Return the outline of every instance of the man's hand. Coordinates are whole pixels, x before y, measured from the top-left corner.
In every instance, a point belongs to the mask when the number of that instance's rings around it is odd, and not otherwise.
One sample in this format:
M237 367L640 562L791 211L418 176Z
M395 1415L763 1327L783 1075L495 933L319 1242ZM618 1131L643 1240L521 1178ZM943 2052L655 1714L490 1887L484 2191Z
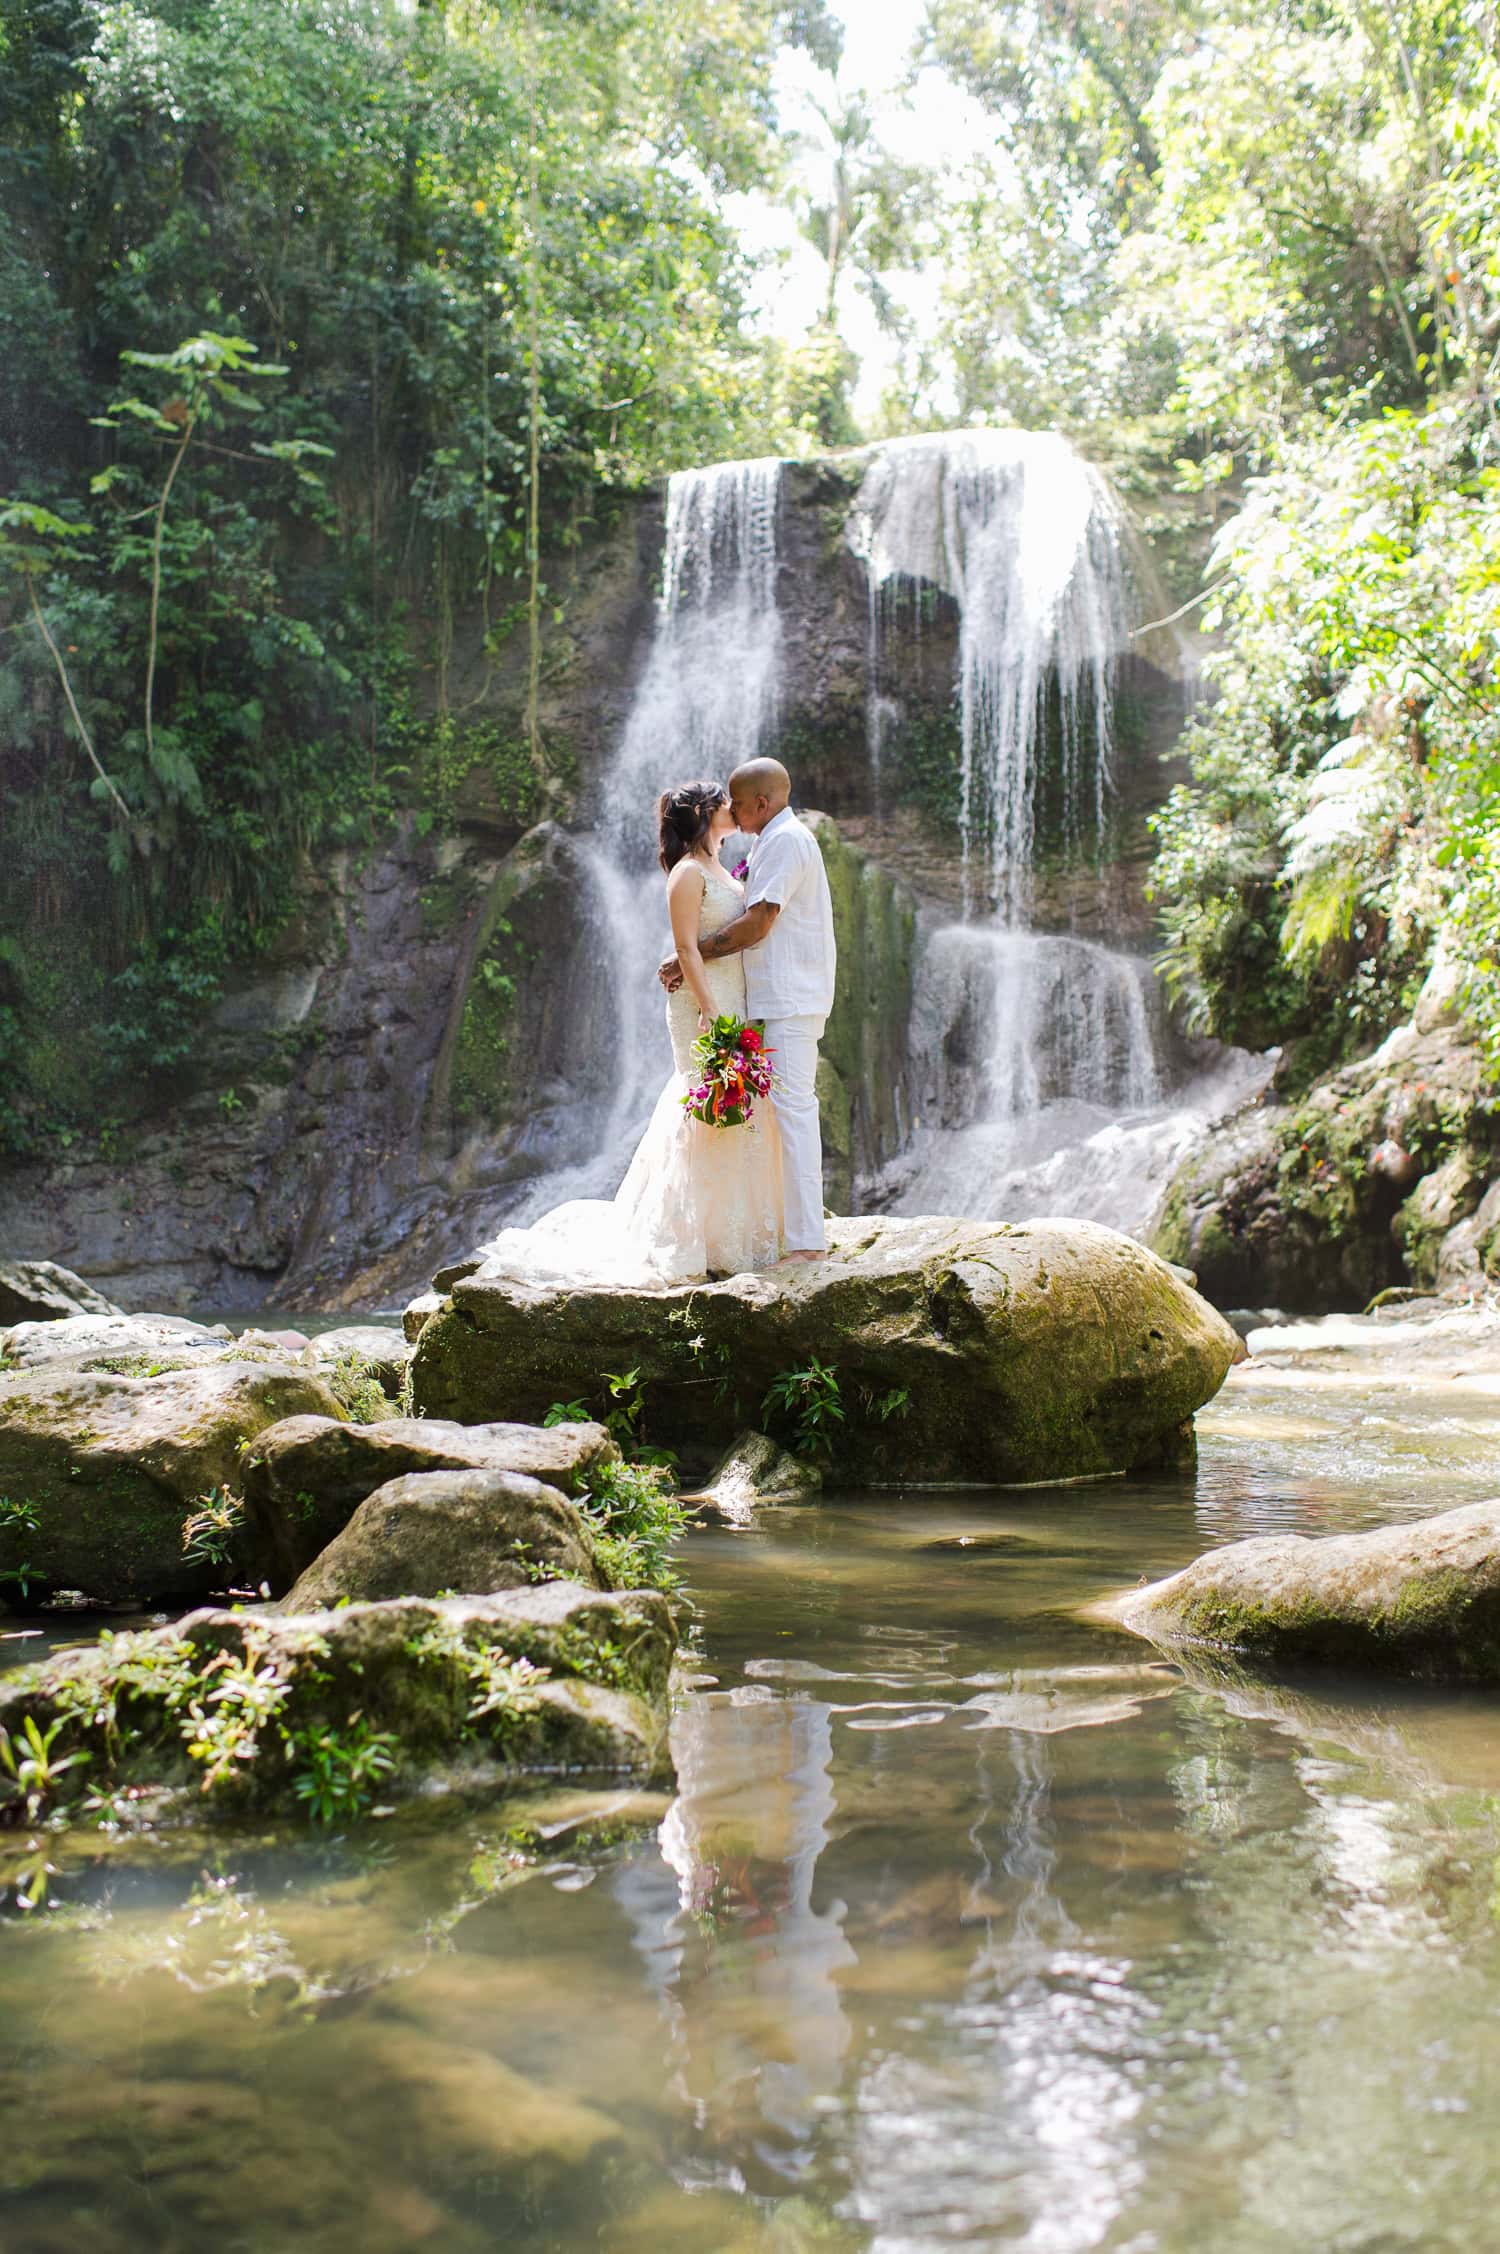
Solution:
M668 993L674 992L680 988L685 980L677 954L673 953L664 959L659 966L657 974L660 982Z

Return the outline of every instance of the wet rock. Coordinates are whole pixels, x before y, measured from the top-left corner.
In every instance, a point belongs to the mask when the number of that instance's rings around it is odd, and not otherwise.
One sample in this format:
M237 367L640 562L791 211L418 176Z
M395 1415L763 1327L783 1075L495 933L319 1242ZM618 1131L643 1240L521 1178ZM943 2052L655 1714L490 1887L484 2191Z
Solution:
M364 1601L455 1592L483 1594L530 1585L539 1579L568 1579L596 1588L602 1583L591 1536L577 1508L555 1489L531 1478L498 1469L418 1472L388 1481L361 1503L346 1526L298 1579L284 1602L288 1613L322 1611L344 1600Z
M133 1315L81 1313L55 1319L21 1322L0 1333L0 1357L15 1368L36 1368L51 1362L74 1362L86 1367L117 1362L137 1366L134 1374L144 1374L151 1365L181 1366L204 1355L223 1355L230 1340L223 1329L213 1330L184 1318L152 1314Z
M59 1776L49 1807L65 1815L83 1792L132 1786L188 1793L196 1820L252 1809L301 1809L298 1785L324 1750L380 1742L393 1765L378 1777L381 1799L443 1788L468 1790L534 1774L670 1776L666 1695L675 1639L670 1604L656 1592L609 1594L557 1582L492 1596L354 1604L325 1613L199 1610L162 1629L116 1635L0 1677L0 1726L14 1737L29 1717L44 1731L58 1723L53 1758L86 1752L88 1764ZM234 1737L229 1747L205 1728L205 1715Z
M545 1482L571 1496L584 1487L594 1466L620 1460L617 1445L600 1424L566 1424L548 1428L506 1423L465 1426L438 1419L397 1418L361 1426L326 1417L295 1417L262 1433L244 1465L243 1480L255 1579L266 1578L274 1592L288 1587L338 1535L361 1503L387 1482L407 1474L466 1469L517 1473Z
M748 1430L739 1433L702 1489L682 1499L700 1516L716 1516L731 1524L749 1524L758 1505L806 1501L822 1487L821 1475L815 1466L799 1460L764 1433Z
M826 1261L667 1291L541 1286L487 1266L454 1284L451 1307L425 1325L412 1366L413 1399L424 1413L475 1422L504 1411L538 1418L555 1399L595 1395L601 1370L640 1369L652 1439L669 1445L728 1444L758 1411L775 1378L819 1358L835 1370L844 1421L836 1428L840 1475L883 1481L1032 1481L1122 1470L1159 1456L1195 1409L1218 1391L1236 1350L1235 1333L1161 1262L1133 1241L1089 1222L992 1224L934 1218L835 1221Z
M1158 1644L1201 1644L1221 1648L1259 1664L1333 1664L1426 1679L1500 1682L1500 1499L1467 1506L1416 1522L1357 1535L1316 1538L1288 1535L1261 1537L1208 1552L1182 1572L1154 1585L1111 1598L1099 1611Z
M0 1260L0 1325L56 1320L74 1315L119 1316L122 1310L70 1270L46 1260Z
M10 1594L23 1588L32 1601L54 1589L76 1590L93 1599L121 1603L189 1598L226 1585L226 1564L184 1556L183 1523L211 1493L239 1488L242 1444L291 1415L338 1416L338 1404L321 1378L296 1364L240 1361L221 1353L151 1375L54 1363L0 1377L0 1494L25 1514L0 1526L0 1573Z
M1445 1262L1442 1247L1449 1234L1475 1212L1498 1165L1485 1071L1465 1027L1435 1001L1368 1055L1322 1078L1297 1103L1266 1101L1212 1131L1174 1176L1151 1242L1160 1255L1196 1269L1203 1289L1219 1306L1273 1301L1297 1312L1363 1305L1392 1286L1462 1282L1466 1247L1459 1239Z

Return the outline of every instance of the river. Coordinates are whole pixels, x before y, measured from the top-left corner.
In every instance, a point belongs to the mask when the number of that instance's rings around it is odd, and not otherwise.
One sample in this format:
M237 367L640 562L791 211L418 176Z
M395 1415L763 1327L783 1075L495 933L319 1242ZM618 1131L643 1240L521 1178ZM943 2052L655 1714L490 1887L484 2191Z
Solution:
M557 1790L497 1810L391 1817L341 1839L194 1841L150 1862L110 1848L55 1875L50 1907L0 1927L1 2242L9 2254L442 2250L702 2254L1025 2249L1028 2254L1260 2254L1288 2248L1388 2254L1494 2245L1500 2201L1500 1710L1493 1699L1326 1679L1273 1690L1076 1621L1078 1604L1251 1531L1354 1529L1475 1499L1500 1487L1500 1378L1455 1329L1391 1357L1338 1321L1256 1338L1257 1355L1203 1416L1197 1480L1009 1493L852 1494L689 1537L682 1564L698 1617L674 1734L681 1788L675 1800Z

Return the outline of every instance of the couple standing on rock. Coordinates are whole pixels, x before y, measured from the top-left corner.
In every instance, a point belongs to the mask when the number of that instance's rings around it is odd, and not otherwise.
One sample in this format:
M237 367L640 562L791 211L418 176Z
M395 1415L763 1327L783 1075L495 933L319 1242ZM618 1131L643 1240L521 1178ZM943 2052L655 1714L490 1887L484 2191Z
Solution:
M666 877L674 952L660 966L675 1066L614 1200L565 1203L528 1228L506 1230L484 1252L486 1264L531 1276L665 1285L820 1258L825 1251L820 1124L815 1082L819 1043L835 992L835 943L830 892L818 844L790 808L790 777L778 761L758 758L734 770L727 787L711 781L692 781L662 794L658 804L659 859ZM684 1109L683 1097L701 1076L692 1045L720 1017L762 1019L774 1074L771 1096L744 1124L727 1128L703 1124ZM753 838L743 882L722 867L719 849L736 832Z

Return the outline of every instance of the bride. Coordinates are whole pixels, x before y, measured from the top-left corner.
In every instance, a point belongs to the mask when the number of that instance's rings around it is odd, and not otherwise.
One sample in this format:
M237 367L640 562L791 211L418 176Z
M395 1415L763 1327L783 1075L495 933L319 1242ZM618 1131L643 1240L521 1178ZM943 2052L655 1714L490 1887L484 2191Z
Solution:
M684 982L666 998L674 1067L614 1200L576 1200L556 1208L529 1227L507 1229L482 1250L486 1270L511 1269L527 1276L667 1285L770 1266L780 1258L783 1204L780 1137L772 1104L762 1100L744 1125L718 1129L690 1117L681 1098L700 1076L691 1045L718 1015L747 1016L743 954L705 962L700 941L741 914L745 889L719 863L719 847L736 830L727 791L717 783L695 780L663 793L658 803L659 846L674 944Z

